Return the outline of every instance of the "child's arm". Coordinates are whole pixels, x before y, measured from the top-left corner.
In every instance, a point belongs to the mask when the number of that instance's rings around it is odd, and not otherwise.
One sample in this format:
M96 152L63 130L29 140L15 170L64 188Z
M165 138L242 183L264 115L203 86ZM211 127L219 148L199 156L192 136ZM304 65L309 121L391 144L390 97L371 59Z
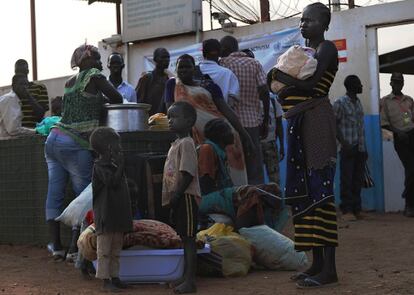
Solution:
M193 176L189 173L185 171L180 171L178 172L182 175L179 178L177 185L177 189L176 190L172 196L170 201L171 207L173 207L177 204L180 199L184 194L184 193L191 183L193 179Z
M103 166L99 165L94 167L94 171L95 179L100 183L105 186L110 187L116 187L119 185L123 178L124 174L124 160L121 153L121 155L117 156L116 159L113 159L117 166L116 170L115 171L108 166Z
M125 162L123 155L120 151L118 154L114 156L114 160L117 165L117 169L114 175L112 182L112 186L116 186L120 183L123 178L124 174Z
M214 191L214 189L216 186L215 182L212 177L211 177L207 174L205 175L200 177L199 179L200 187L202 195L205 195L210 193Z
M202 144L198 150L198 160L199 182L202 195L205 195L216 190L216 185L215 181L217 170L217 156L213 148L210 144Z

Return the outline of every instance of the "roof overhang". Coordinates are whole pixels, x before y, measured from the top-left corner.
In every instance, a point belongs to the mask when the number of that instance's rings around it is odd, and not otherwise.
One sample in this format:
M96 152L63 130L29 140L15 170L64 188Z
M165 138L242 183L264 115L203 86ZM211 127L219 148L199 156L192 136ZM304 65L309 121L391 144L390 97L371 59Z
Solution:
M84 1L88 1L88 3L89 5L95 2L103 2L108 3L121 4L121 0L82 0Z
M380 73L389 73L398 72L404 74L409 74L414 75L414 46L410 46L402 49L383 54L379 56L379 69Z

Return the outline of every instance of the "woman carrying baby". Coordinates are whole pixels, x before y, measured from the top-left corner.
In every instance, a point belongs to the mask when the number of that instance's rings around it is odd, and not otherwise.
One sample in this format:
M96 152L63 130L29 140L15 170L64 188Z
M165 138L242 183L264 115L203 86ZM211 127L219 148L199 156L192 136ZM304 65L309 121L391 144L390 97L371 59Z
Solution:
M306 46L313 48L316 52L314 57L317 61L317 67L313 76L305 80L297 79L276 69L272 71L272 79L287 85L278 92L279 97L288 111L285 116L288 121L287 138L288 136L287 175L285 194L287 203L292 206L293 220L295 232L295 248L299 251L313 250L313 263L309 269L292 277L299 288L307 288L318 287L338 282L335 260L335 249L338 245L336 213L333 188L336 160L336 150L335 117L328 97L328 93L338 68L337 50L334 44L324 38L324 32L328 30L331 16L330 10L320 2L310 4L304 9L300 24L301 34L306 40Z

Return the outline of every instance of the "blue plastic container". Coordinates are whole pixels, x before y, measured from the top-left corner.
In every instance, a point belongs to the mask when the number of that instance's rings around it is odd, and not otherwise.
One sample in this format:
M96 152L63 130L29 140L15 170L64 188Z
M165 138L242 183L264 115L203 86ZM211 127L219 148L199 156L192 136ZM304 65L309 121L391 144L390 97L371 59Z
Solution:
M184 269L184 249L152 249L150 250L123 250L120 254L120 269L119 276L122 281L130 283L164 283L174 281L178 279L183 275ZM197 251L198 254L210 253L210 247L207 243L204 248ZM96 268L97 261L92 262Z

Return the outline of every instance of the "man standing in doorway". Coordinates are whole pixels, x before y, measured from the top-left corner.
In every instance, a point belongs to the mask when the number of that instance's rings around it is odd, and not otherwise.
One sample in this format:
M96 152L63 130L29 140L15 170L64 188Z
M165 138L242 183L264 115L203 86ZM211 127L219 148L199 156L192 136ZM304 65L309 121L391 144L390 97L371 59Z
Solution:
M246 165L249 184L260 184L264 182L263 164L263 160L260 142L260 139L266 137L268 133L269 119L269 96L266 75L260 63L255 59L250 57L245 53L239 51L238 42L233 36L225 36L220 41L222 52L222 58L219 63L230 70L237 76L240 86L239 101L235 110L242 125L249 134L255 146L255 149L252 155L246 155ZM263 118L260 109L262 100L263 106Z
M166 109L163 98L165 86L166 83L169 78L167 73L165 72L167 68L168 69L170 61L170 55L168 51L164 48L156 48L153 54L153 58L156 66L154 70L150 72L143 74L139 80L135 90L136 90L138 102L150 104L152 106L149 112L150 116L154 114L159 112L166 113Z
M350 75L345 78L344 85L346 89L346 95L341 97L336 100L333 106L336 118L337 132L337 137L341 145L340 156L340 179L341 203L340 207L345 221L355 221L361 217L361 191L364 168L367 157L364 129L364 112L360 100L357 95L362 93L363 87L359 78L355 75Z
M116 88L119 93L123 96L124 102L129 102L136 103L137 99L135 91L133 87L128 83L123 80L122 75L122 71L125 66L123 58L121 54L117 53L112 53L108 58L108 62L107 66L110 71L110 75L108 79L111 84Z
M393 132L394 142L395 149L405 169L405 180L404 185L405 187L402 196L405 200L405 209L404 214L408 217L414 217L414 102L412 97L402 94L402 90L404 85L404 76L400 73L393 73L391 76L391 80L390 84L392 88L392 93L382 98L380 103L381 125L384 128Z
M20 89L17 94L21 102L22 114L23 112L22 125L24 127L31 128L35 128L37 123L39 123L43 118L46 112L49 108L49 102L48 93L45 85L39 83L31 82L27 82L25 87ZM29 70L27 61L23 59L20 59L15 62L15 74L20 75L24 77L24 79L28 81Z

